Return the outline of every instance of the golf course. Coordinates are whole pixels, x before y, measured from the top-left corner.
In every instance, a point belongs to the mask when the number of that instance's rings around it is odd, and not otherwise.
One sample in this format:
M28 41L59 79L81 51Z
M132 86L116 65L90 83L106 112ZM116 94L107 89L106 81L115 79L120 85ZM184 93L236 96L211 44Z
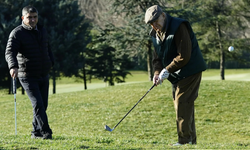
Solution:
M87 90L84 90L84 82L74 78L62 78L56 82L56 94L52 94L52 80L50 88L49 103L47 112L50 126L53 131L53 140L32 139L30 135L32 128L32 107L27 95L21 95L21 88L17 88L16 101L16 114L17 134L15 134L15 115L14 98L13 94L9 95L7 90L0 90L0 150L19 149L32 150L36 149L43 150L51 149L56 150L79 149L100 150L104 149L143 150L154 149L152 150L175 149L250 149L250 110L250 69L225 69L225 80L220 80L220 70L216 69L209 69L204 72L199 92L199 96L195 102L195 116L197 135L197 145L186 145L173 147L171 144L177 143L177 136L175 116L175 112L172 99L171 84L167 81L151 90L143 99L115 129L111 132L104 130L106 124L112 129L149 89L152 85L152 82L148 80L147 72L137 71L131 71L132 75L128 75L125 83L115 84L115 86L109 86L101 80L94 80L90 83L87 83Z

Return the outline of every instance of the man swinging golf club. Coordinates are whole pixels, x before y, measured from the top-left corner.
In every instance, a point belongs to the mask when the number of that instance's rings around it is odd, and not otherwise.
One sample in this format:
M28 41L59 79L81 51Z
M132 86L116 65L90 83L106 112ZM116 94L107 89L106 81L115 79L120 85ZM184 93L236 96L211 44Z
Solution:
M145 23L150 24L152 28L150 32L155 50L154 51L154 58L152 62L153 64L154 72L153 83L157 85L162 83L166 79L170 80L175 80L175 82L171 82L172 84L172 88L174 104L176 112L176 118L178 137L178 142L173 146L177 146L185 144L196 144L197 142L195 123L194 112L194 102L198 95L199 86L201 81L202 71L206 70L206 65L201 53L197 40L191 26L188 21L178 18L173 17L168 14L164 13L158 5L154 5L147 9L145 15ZM178 72L177 74L180 78L176 79L169 75L174 72Z

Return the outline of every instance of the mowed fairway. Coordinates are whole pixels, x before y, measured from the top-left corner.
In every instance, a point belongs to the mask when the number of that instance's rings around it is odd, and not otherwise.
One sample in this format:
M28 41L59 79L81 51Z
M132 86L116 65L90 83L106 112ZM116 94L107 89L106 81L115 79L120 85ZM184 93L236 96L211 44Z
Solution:
M61 93L72 92L81 91L85 90L84 87L83 81L73 78L62 78L61 80L57 80L56 94L57 93ZM250 81L250 69L229 69L225 70L225 80L236 81ZM115 85L121 85L134 83L147 82L149 81L147 72L145 70L144 72L140 71L131 71L132 75L128 75L125 83L118 83L120 84L115 83ZM221 80L220 74L220 70L216 69L210 69L203 72L203 76L202 79L205 80ZM106 83L101 80L95 80L90 83L87 83L87 89L92 89L103 88L107 87L107 83ZM51 95L52 93L52 82L51 80L50 93Z
M26 95L21 95L19 90L17 96L17 136L15 136L14 103L14 99L13 95L8 95L2 91L0 93L0 149L176 149L250 149L250 119L249 115L250 101L250 82L247 80L250 76L243 81L235 80L227 80L223 81L219 80L211 80L205 79L211 76L216 76L219 70L211 70L205 72L201 83L200 94L195 104L198 145L187 145L180 147L172 147L170 144L177 142L175 115L171 93L171 85L167 82L154 88L148 94L121 123L114 131L110 132L104 130L104 126L107 125L113 128L120 120L148 90L152 86L151 82L147 81L147 75L143 74L132 74L136 81L130 78L127 80L132 84L122 84L118 86L108 87L99 88L88 89L84 91L70 92L60 92L57 94L50 94L49 99L48 115L50 124L53 131L53 140L35 140L30 138L32 114L31 104ZM249 70L234 70L240 74L249 73ZM62 86L67 85L61 83ZM144 78L144 81L140 76Z

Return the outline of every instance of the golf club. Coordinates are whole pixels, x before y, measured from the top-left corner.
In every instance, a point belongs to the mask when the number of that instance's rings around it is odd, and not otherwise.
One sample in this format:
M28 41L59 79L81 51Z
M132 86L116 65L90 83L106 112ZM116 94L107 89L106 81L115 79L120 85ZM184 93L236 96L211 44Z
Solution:
M112 132L122 121L136 106L149 92L150 91L152 90L155 85L155 83L141 98L129 111L119 122L115 125L113 129L112 130L109 126L105 125L104 129L105 127L105 130Z
M16 80L17 79L13 78L13 90L14 98L15 112L15 135L17 135L17 127L16 114Z

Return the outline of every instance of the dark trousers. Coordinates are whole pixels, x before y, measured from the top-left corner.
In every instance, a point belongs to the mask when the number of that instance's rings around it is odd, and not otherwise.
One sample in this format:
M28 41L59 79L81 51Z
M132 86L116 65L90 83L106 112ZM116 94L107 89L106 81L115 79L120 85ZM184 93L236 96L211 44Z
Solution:
M42 77L31 77L19 78L19 80L21 84L25 90L31 102L33 109L33 119L32 123L33 125L33 129L32 134L38 135L41 134L49 133L52 134L52 131L49 126L46 112L48 104L48 98L49 82L49 78L48 76L44 76Z
M173 90L173 95L174 103L176 114L176 119L178 138L178 142L182 144L189 143L196 144L197 142L196 132L195 121L195 115L194 102L198 96L198 93L200 85L202 73L198 73L194 75L193 75L182 80L172 86Z

